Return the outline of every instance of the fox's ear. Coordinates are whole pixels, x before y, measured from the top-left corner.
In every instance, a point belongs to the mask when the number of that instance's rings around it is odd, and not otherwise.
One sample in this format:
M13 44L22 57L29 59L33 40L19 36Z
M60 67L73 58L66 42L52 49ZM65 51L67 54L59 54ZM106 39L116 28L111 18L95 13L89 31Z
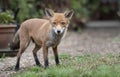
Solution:
M66 18L71 19L74 13L74 11L72 10L68 10L70 11L65 11L64 14Z
M53 16L54 15L54 11L50 9L46 8L45 7L45 12L46 14L49 18Z

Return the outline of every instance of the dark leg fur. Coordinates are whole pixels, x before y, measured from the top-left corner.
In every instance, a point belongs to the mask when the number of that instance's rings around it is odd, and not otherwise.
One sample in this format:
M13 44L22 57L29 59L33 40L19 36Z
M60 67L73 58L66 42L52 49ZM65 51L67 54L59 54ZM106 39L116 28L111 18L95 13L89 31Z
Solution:
M37 66L41 66L41 65L38 59L37 54L33 53L34 59L36 63Z
M18 71L19 70L19 66L20 62L19 64L20 60L20 56L17 60L16 66L15 67L15 71Z
M25 49L24 47L22 50L20 48L18 53L17 56L17 61L15 67L15 71L18 71L19 69L20 60L21 56Z
M45 66L46 69L49 65L48 59L46 59L44 64Z
M48 48L45 46L43 46L43 51L44 63L45 68L47 68L49 66L48 57Z
M34 59L36 63L37 66L41 66L40 62L39 61L37 55L37 51L42 47L40 47L36 45L34 49L33 48L33 53Z
M56 65L59 65L59 59L57 49L57 47L54 47L53 50L55 58Z

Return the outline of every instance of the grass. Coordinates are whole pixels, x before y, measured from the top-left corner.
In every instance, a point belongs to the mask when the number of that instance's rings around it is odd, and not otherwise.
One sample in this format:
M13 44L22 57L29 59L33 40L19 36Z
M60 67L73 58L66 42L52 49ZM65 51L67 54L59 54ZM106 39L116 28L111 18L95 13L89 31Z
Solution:
M119 43L120 42L120 38L119 40L120 36L113 38L112 41L114 43Z
M101 55L90 55L76 56L72 56L67 54L64 54L60 55L60 58L61 64L58 66L53 65L46 69L34 66L29 68L25 71L19 72L16 74L11 77L120 77L120 56L119 54L111 55L113 54L103 55L105 56Z

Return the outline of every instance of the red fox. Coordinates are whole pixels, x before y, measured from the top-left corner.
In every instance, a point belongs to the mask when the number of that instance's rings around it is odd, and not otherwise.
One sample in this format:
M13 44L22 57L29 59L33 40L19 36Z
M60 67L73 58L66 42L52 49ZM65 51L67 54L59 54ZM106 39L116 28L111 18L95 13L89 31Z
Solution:
M48 59L48 48L51 47L52 47L54 53L56 65L60 64L59 63L58 53L57 49L58 45L60 42L62 37L63 37L67 30L69 24L74 12L73 10L66 11L63 13L55 13L53 10L49 9L47 9L46 7L45 12L48 18L48 20L46 19L39 19L35 18L33 19L29 19L23 22L20 27L12 41L11 45L10 43L10 47L11 49L15 49L19 48L19 51L17 55L17 60L15 68L15 70L19 70L19 68L20 58L22 54L25 50L29 44L31 40L35 43L35 48L33 50L33 54L36 65L41 66L41 65L38 59L37 54L36 54L38 50L42 47L43 48L43 52L44 64L45 68L49 66Z

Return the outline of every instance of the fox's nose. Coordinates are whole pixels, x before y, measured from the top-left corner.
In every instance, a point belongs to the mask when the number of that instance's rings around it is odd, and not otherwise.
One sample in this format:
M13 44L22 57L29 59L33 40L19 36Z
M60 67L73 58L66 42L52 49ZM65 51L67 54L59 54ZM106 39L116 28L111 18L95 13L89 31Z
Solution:
M61 31L59 30L57 30L57 32L59 35Z

